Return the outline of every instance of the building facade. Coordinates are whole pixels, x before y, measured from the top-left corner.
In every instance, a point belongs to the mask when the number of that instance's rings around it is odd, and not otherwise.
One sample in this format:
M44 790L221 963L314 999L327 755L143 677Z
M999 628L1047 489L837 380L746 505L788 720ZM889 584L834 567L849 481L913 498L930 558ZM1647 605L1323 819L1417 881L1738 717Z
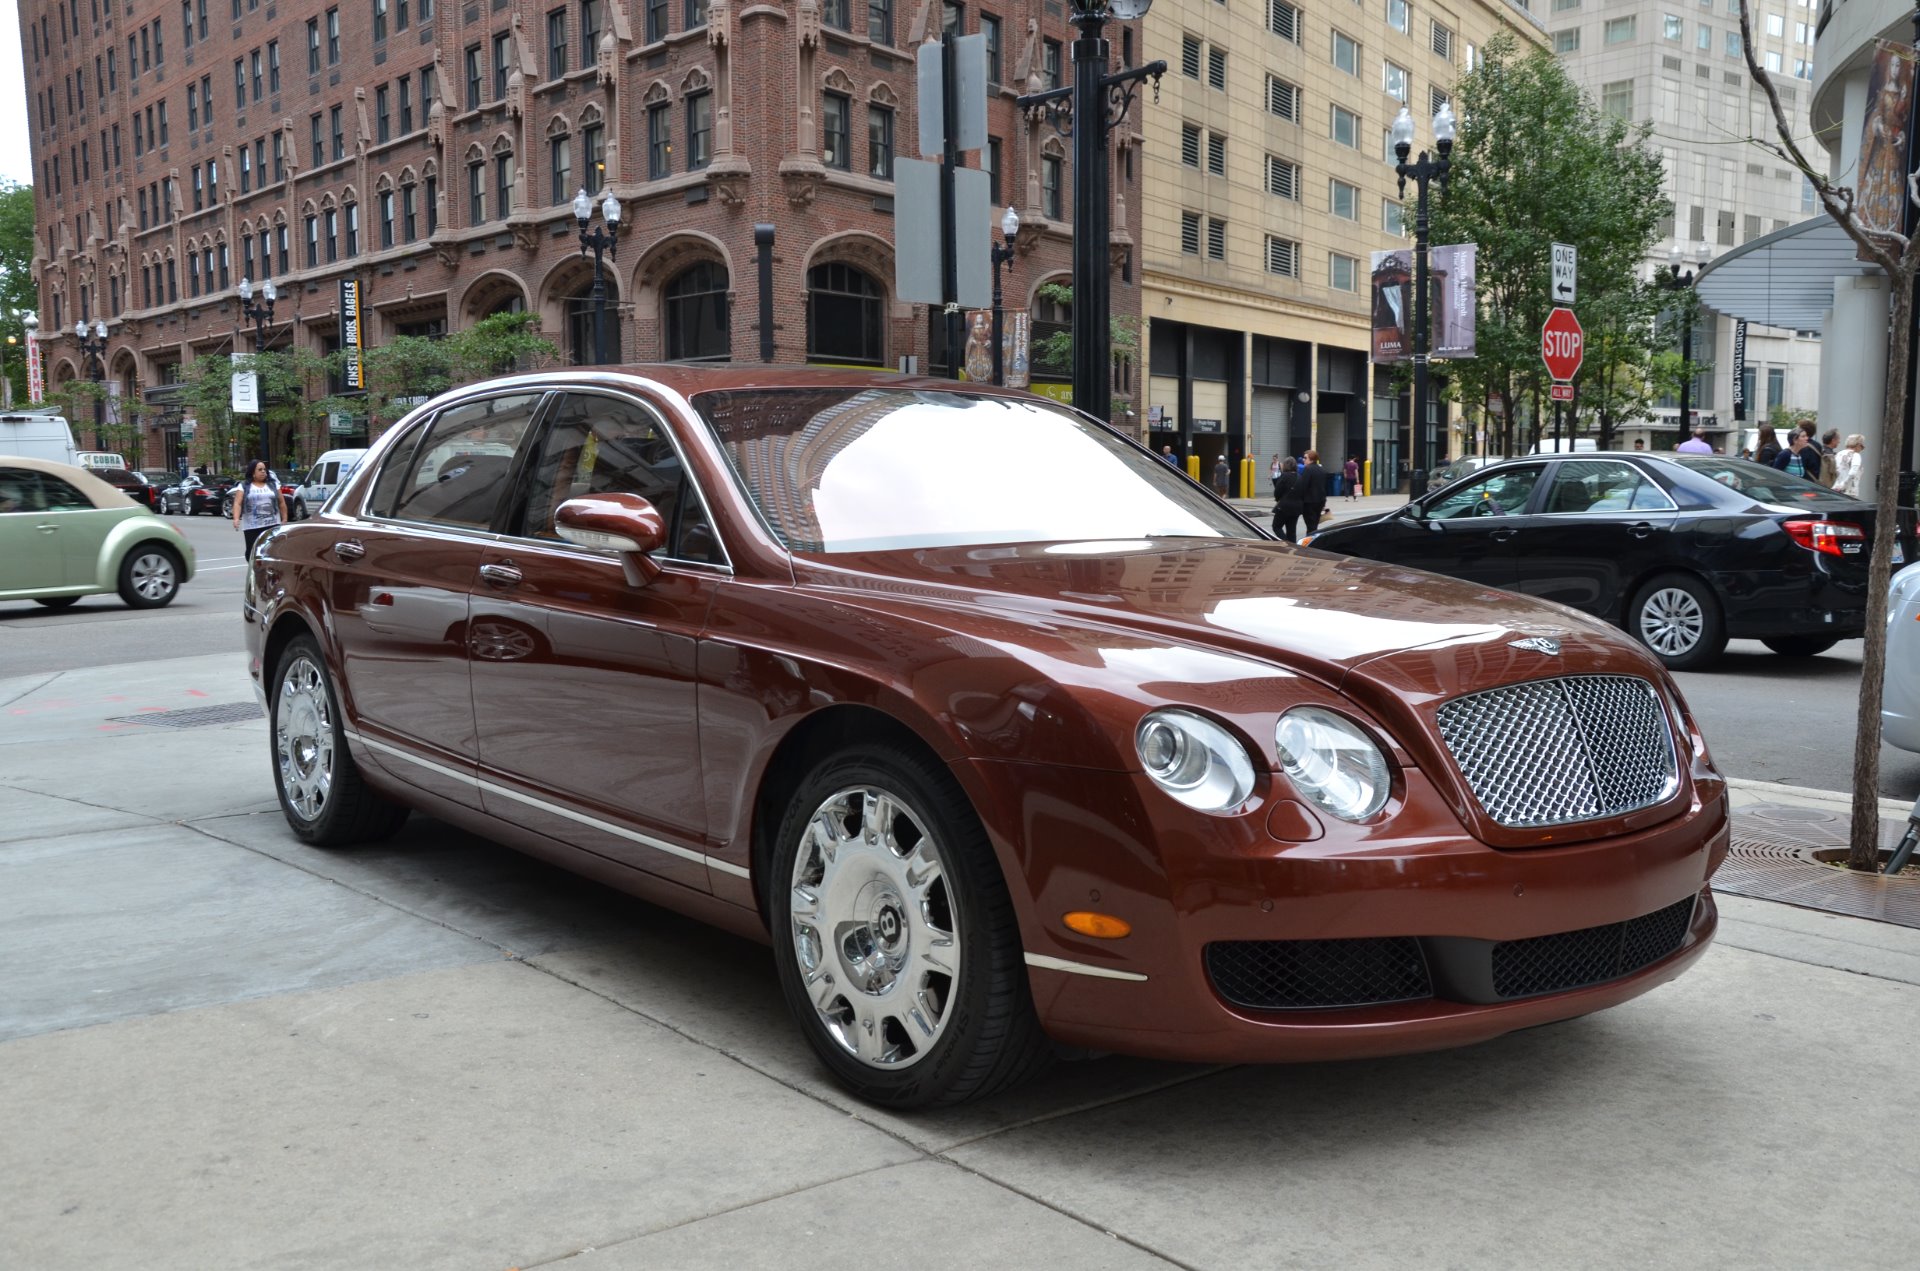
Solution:
M1746 140L1776 136L1765 95L1750 80L1741 45L1740 0L1544 0L1553 47L1573 79L1607 112L1652 126L1673 208L1647 269L1693 268L1816 214L1811 186L1789 164ZM1774 407L1814 412L1820 397L1820 344L1818 330L1751 323L1746 336L1747 420L1735 421L1733 407L1734 323L1709 307L1694 322L1694 358L1701 366L1691 393L1692 424L1706 427L1709 440L1724 451L1737 452L1747 431L1766 421ZM1775 81L1799 143L1810 147L1816 13L1807 0L1750 0L1755 52ZM1654 448L1670 447L1680 426L1678 400L1659 401L1648 427L1622 429L1622 445L1641 438Z
M1432 148L1431 119L1487 40L1503 29L1536 46L1547 39L1534 15L1503 0L1380 0L1302 5L1290 0L1161 0L1146 19L1146 58L1165 58L1170 67L1161 104L1144 112L1143 310L1149 351L1145 402L1150 443L1196 457L1206 471L1224 454L1249 494L1266 492L1269 457L1316 448L1329 468L1353 455L1370 464L1371 489L1394 490L1409 476L1409 395L1392 368L1371 366L1371 253L1411 245L1413 192L1401 203L1387 132L1403 104L1416 121L1415 151ZM1467 441L1450 420L1439 442L1444 453L1461 455Z
M435 336L501 311L532 310L568 359L591 360L593 257L582 255L572 205L577 190L618 195L625 216L607 281L614 361L762 358L756 226L773 227L771 360L944 370L948 357L937 309L894 299L893 165L918 151L913 47L947 27L988 36L990 145L965 160L990 172L994 206L1016 205L1023 227L1007 278L1008 305L1033 308L1040 333L1059 329L1071 314L1037 297L1042 283L1069 280L1072 192L1066 141L1015 107L1016 94L1059 83L1068 30L1061 1L801 0L321 0L24 0L21 10L39 220L35 267L51 382L94 374L70 332L76 320L105 318L111 330L103 370L110 389L165 405L166 387L194 357L252 348L235 287L272 279L281 294L269 346L337 349L339 278L361 280L368 346L401 334ZM1116 181L1114 311L1138 314L1130 245L1139 236L1138 202ZM139 463L171 467L180 446L178 413L158 410ZM1036 367L1036 387L1064 397L1064 365Z

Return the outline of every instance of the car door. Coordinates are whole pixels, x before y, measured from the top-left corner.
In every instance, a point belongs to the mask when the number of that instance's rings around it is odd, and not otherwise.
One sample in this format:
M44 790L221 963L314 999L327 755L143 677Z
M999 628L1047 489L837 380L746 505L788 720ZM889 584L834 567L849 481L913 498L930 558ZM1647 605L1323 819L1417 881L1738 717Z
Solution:
M1519 591L1568 605L1611 621L1619 618L1633 582L1672 557L1676 507L1666 493L1634 463L1616 458L1570 458L1555 463L1536 515L1526 518L1515 541Z
M77 487L55 474L44 472L40 474L41 494L48 522L54 523L60 555L60 576L55 585L80 586L95 584L98 580L102 548L111 529L126 518L125 509L118 507L107 509L97 508L88 496Z
M330 529L328 595L344 710L352 726L373 744L374 758L394 776L437 794L471 804L475 796L472 774L477 755L467 662L468 599L483 552L509 502L515 454L528 439L544 393L520 391L449 406L390 448L361 514Z
M1492 468L1455 484L1420 503L1419 528L1402 536L1394 545L1393 561L1483 585L1511 590L1517 579L1514 540L1526 516L1545 466L1540 462Z
M0 467L0 592L29 592L63 585L62 547L58 521L48 514L41 490L39 471L20 468Z
M481 554L468 634L483 804L489 813L701 891L708 889L696 687L697 646L714 593L729 574L699 497L660 415L634 398L611 393L569 392L548 417L537 459L529 464L508 540L487 545ZM630 493L649 499L668 525L668 544L654 556L661 571L643 586L633 587L618 555L567 544L553 530L554 510L570 496Z

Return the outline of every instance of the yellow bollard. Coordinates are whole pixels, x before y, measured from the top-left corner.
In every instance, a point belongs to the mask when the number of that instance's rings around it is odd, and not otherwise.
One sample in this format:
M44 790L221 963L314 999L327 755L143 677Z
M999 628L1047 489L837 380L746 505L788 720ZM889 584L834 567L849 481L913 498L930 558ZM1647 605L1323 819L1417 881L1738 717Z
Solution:
M1250 456L1244 456L1241 462L1240 473L1239 498L1258 498L1256 491L1257 467L1254 459Z
M1185 463L1187 474L1196 482L1201 481L1200 460L1198 454L1190 454L1186 459Z
M1361 469L1362 473L1361 488L1357 493L1364 495L1370 493L1372 485L1371 477L1372 459L1362 461Z

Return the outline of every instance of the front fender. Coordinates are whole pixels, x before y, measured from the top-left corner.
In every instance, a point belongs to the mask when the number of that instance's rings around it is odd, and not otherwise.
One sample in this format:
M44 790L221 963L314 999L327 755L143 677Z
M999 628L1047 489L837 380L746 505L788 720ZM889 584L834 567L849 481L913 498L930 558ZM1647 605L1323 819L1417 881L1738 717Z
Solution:
M103 539L95 560L95 584L102 591L113 591L118 587L120 564L136 544L149 540L162 544L178 556L182 564L182 585L191 580L196 570L196 556L192 546L178 530L151 513L144 512L114 524Z

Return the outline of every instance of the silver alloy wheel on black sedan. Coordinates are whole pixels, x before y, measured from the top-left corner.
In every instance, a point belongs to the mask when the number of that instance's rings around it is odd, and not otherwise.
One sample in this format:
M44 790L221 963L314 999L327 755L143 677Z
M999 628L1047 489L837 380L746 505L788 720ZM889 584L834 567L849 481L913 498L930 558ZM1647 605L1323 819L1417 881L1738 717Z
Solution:
M1640 613L1640 635L1647 645L1664 656L1682 656L1692 651L1701 638L1704 622L1701 606L1691 594L1679 588L1668 587L1653 593Z
M809 996L825 1030L847 1053L872 1068L903 1068L922 1060L942 1036L951 1017L962 954L941 848L922 817L900 795L873 785L841 790L822 802L810 818L795 858L791 882L792 941Z
M1727 643L1719 603L1709 588L1696 577L1680 573L1669 573L1653 578L1636 592L1628 611L1628 629L1671 670L1695 669L1716 659Z
M300 655L290 659L283 670L274 700L274 728L275 754L282 795L290 809L307 822L319 820L333 787L335 744L331 707L322 673L310 656Z

